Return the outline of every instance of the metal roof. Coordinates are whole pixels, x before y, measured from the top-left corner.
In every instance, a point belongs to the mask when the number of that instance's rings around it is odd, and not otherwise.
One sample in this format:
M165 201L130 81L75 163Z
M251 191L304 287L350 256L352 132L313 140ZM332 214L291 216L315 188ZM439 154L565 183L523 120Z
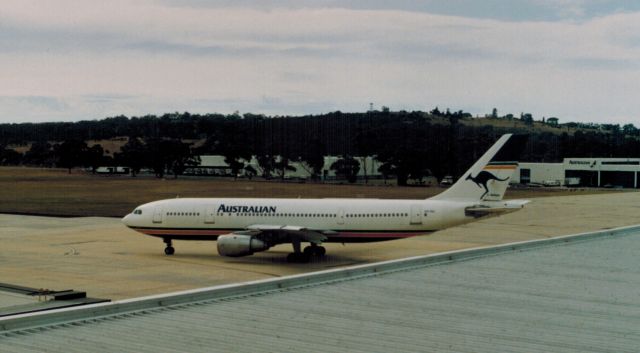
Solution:
M62 310L57 314L24 316L18 319L0 321L0 351L20 352L61 351L67 352L112 351L162 352L167 351L260 351L397 352L401 351L514 352L554 351L571 352L635 352L640 346L640 269L640 226L619 230L441 254L267 281L257 281L247 285L231 286L96 305L94 309Z

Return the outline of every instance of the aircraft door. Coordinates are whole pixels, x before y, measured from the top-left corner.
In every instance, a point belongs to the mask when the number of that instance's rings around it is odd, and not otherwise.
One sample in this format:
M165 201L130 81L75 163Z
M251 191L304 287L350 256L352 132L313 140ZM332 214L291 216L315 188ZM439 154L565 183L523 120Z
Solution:
M153 223L162 223L163 219L163 215L162 211L163 211L161 206L156 206L154 210L153 221Z
M215 220L216 206L212 205L207 205L205 211L205 216L204 223L209 224L214 224L215 222Z
M411 206L410 220L410 224L414 225L415 224L422 224L422 209L421 205L416 204Z
M345 220L345 213L344 209L339 209L338 215L337 222L339 225L343 225Z

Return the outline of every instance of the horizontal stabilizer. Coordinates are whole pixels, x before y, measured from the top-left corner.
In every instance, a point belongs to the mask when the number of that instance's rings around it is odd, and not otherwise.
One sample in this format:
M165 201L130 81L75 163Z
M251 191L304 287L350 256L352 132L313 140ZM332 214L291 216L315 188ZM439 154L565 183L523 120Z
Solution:
M470 216L481 217L491 215L495 216L513 212L522 209L526 204L530 202L529 200L510 200L508 201L499 201L501 202L486 201L479 204L468 207L465 209L465 213Z

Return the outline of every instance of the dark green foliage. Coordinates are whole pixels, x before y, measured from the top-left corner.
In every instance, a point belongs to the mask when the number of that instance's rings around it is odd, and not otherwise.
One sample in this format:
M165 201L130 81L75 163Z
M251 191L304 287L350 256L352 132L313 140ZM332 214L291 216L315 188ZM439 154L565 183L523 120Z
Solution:
M115 153L115 163L119 165L129 167L132 175L134 177L139 173L141 169L145 164L147 153L145 145L137 138L130 138L126 144L122 147L120 153Z
M25 154L23 161L23 163L27 165L36 166L53 167L55 161L55 157L53 152L52 147L49 143L45 142L34 142L29 150Z
M261 176L265 179L271 179L271 178L276 166L276 156L268 154L264 154L258 155L256 157L259 167L261 170Z
M78 166L83 166L87 164L87 158L88 146L84 141L72 139L73 140L68 140L58 145L54 145L54 153L57 158L56 166L62 168L66 168L71 174L71 169Z
M146 166L150 167L158 178L162 178L166 172L171 172L174 176L174 178L183 173L186 167L198 165L200 161L199 157L193 154L190 145L179 140L171 139L159 139L155 138L147 141L144 149L146 158Z
M110 163L108 159L105 155L104 149L98 144L91 147L87 148L85 155L85 166L91 167L92 173L95 173L97 168Z
M246 177L250 180L255 176L257 175L257 171L253 166L249 165L246 165L244 169Z
M7 165L17 165L21 163L23 156L22 154L12 149L8 149L4 146L0 146L0 165L6 166Z
M562 124L553 130L560 132L569 127L581 128L573 134L544 132L537 129L531 114L520 114L527 127L495 127L491 125L469 124L471 115L462 111L441 110L436 108L429 113L385 110L362 113L345 113L338 111L326 114L289 117L269 117L253 114L238 115L172 113L159 116L128 117L119 116L97 121L83 121L75 123L13 124L0 124L0 146L31 144L31 148L22 156L5 147L0 163L40 166L58 166L69 168L80 166L96 167L113 163L130 167L133 176L143 168L151 168L160 178L167 172L177 176L189 166L197 163L196 155L209 154L223 155L236 176L243 171L252 174L244 167L254 154L259 166L257 173L266 178L276 175L284 178L284 172L290 169L290 161L302 162L313 178L317 178L323 167L325 155L342 155L363 157L372 157L383 163L380 171L389 177L396 177L401 185L431 174L441 179L444 175L460 176L502 133L530 133L530 139L520 160L534 162L557 162L566 157L640 157L640 133L633 125L570 123ZM112 162L100 156L101 147L89 148L84 141L118 137L129 136L129 140ZM205 143L195 151L184 140L201 140ZM517 120L507 113L501 126L511 118L516 125ZM499 117L497 107L490 115Z
M287 171L291 171L295 172L296 168L290 165L290 159L285 156L281 156L281 157L277 159L274 165L276 173L280 179L284 180Z
M305 168L313 180L316 180L320 178L320 175L324 166L324 161L325 151L324 144L320 139L315 138L309 142L308 146L302 150L297 158L297 161L301 162L303 167Z
M339 159L333 163L330 167L331 170L334 170L338 178L346 179L350 183L355 183L357 180L357 175L360 168L360 163L354 158L350 156L343 156L343 158Z

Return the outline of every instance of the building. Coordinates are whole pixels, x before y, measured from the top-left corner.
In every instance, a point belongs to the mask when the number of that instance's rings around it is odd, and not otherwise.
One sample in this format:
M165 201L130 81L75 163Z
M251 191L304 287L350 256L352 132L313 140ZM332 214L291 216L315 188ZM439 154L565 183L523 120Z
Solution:
M200 157L200 164L194 167L190 167L185 170L185 174L192 175L215 176L232 176L232 170L225 161L225 157L221 155L204 155ZM360 164L360 169L358 173L358 178L364 178L366 176L373 179L380 179L384 176L378 171L381 163L371 157L354 157ZM296 170L287 170L285 173L285 178L290 179L307 179L311 177L311 172L309 167L300 162L291 161L289 165ZM324 165L320 176L324 179L329 180L337 179L334 171L330 169L331 165L342 157L334 156L324 156ZM260 175L262 169L254 155L249 162L244 161L246 165L253 167ZM245 175L243 170L240 175Z
M512 179L512 183L553 185L554 184L568 186L636 188L640 187L640 158L565 158L562 163L521 163L516 170Z

